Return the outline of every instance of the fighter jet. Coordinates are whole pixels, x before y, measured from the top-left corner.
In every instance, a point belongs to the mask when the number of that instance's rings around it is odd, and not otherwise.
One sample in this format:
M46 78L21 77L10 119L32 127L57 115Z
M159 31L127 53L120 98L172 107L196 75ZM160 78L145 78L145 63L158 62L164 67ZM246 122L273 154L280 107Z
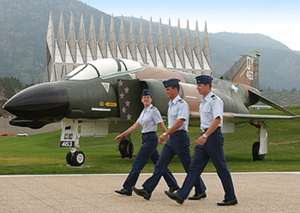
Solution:
M109 133L121 132L128 128L138 117L143 108L140 98L142 89L149 88L154 98L153 103L160 111L163 117L167 115L168 101L162 81L167 79L174 78L180 79L180 96L188 103L191 117L199 117L199 108L201 97L196 88L195 74L154 67L127 59L108 58L95 60L79 66L64 77L61 81L38 84L25 89L14 96L5 103L4 109L16 116L10 121L10 125L34 128L39 128L54 122L62 122L62 132L60 142L60 147L71 147L66 156L67 163L74 166L81 166L85 160L84 152L75 150L79 147L79 138L85 136L105 136ZM213 78L212 91L224 101L224 115L223 132L233 132L235 127L250 124L258 128L258 142L254 143L252 152L253 160L262 160L267 152L267 135L265 121L272 120L293 119L299 117L260 95L259 86L259 58L260 54L256 51L251 50L246 53L223 75L219 79ZM254 115L249 113L248 107L258 102L258 100L288 114L287 116ZM133 147L130 137L125 137L119 142L118 149L123 157L132 157ZM79 123L81 127L81 132L77 131Z

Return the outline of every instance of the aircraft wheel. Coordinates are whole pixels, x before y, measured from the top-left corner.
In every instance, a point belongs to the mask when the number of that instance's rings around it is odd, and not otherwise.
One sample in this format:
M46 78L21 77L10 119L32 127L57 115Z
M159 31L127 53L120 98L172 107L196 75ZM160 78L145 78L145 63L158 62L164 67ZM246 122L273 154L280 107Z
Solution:
M260 143L258 142L254 142L252 147L252 151L253 161L263 161L265 156L264 154L262 155L259 154Z
M66 156L66 161L69 165L73 166L73 163L71 159L72 154L71 151L69 151Z
M84 163L85 159L85 156L83 152L81 151L77 151L71 156L71 160L73 164L73 166L80 166Z
M132 158L133 150L134 152L134 147L131 141L132 140L124 140L120 143L119 150L122 158L123 158L127 157Z

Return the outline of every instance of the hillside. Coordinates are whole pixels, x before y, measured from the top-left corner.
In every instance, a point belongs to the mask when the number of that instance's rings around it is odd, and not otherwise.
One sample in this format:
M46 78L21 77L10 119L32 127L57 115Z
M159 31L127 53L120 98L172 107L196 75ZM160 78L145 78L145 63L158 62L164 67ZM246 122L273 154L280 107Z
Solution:
M86 30L86 34L88 34L91 14L93 14L95 24L96 36L98 37L102 12L79 1L75 0L0 0L0 77L14 77L19 79L24 84L40 83L43 81L46 63L46 32L49 18L50 10L52 10L55 34L57 34L58 23L60 14L62 10L65 24L65 31L67 35L71 11L73 12L75 23L75 31L77 36L79 27L80 15L82 12ZM281 43L261 34L250 34L228 33L209 33L209 37L210 50L213 67L214 77L220 77L226 70L230 68L239 57L250 49L258 50L261 54L260 63L260 87L264 89L271 88L275 90L291 90L294 86L298 91L300 87L298 83L300 79L300 56L299 52L293 51ZM108 37L111 16L107 14L103 11L106 32ZM133 18L136 36L138 36L140 18ZM124 17L125 31L128 32L131 18L129 17ZM120 17L114 17L115 30L118 35ZM143 25L145 36L149 28L149 22L144 20ZM158 23L153 23L154 38L158 30ZM198 20L199 24L199 30L203 29L204 24L204 20ZM193 42L194 26L191 26L191 42ZM167 32L167 25L163 25L163 32ZM176 28L174 26L172 34L176 36ZM184 40L185 29L182 29L182 37ZM180 25L185 28L185 22ZM167 19L162 21L167 24ZM209 23L207 23L209 32ZM201 31L200 35L202 39Z
M28 85L24 86L22 84L19 79L18 79L11 77L7 77L1 78L0 76L0 118L1 116L8 117L9 115L9 113L2 108L2 107L7 100L15 94L25 88L29 86Z
M272 89L269 88L263 91L262 91L261 95L281 106L285 107L288 106L299 106L300 104L300 98L299 100L300 95L300 91L298 91L294 88L290 91L284 90L280 91L276 91Z

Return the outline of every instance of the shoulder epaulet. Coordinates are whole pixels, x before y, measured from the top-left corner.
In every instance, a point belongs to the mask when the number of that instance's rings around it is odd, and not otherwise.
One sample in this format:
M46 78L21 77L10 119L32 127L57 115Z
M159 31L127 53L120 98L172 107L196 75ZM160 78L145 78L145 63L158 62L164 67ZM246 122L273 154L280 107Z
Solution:
M153 106L152 105L151 109L155 109L157 107Z
M179 100L180 103L184 103L184 100L183 99L179 99Z
M215 95L212 95L211 97L214 101L217 97Z

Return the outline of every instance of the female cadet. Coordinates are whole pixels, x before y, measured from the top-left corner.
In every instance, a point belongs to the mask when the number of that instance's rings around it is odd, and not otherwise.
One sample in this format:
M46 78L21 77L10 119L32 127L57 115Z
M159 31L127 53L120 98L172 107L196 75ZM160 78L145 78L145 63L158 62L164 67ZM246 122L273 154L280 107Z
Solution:
M123 189L119 190L115 190L115 192L123 195L132 196L132 187L135 186L141 170L142 170L149 159L151 159L154 164L155 165L159 157L159 154L157 150L158 142L158 138L156 134L157 123L164 133L166 132L166 128L163 122L162 118L158 109L152 105L152 95L148 89L144 89L142 93L141 100L144 106L144 108L135 124L119 135L114 139L119 141L125 136L133 132L140 126L142 127L142 145L137 154L135 158L133 163L132 168L128 176L123 185ZM169 191L172 192L179 189L178 185L175 179L169 169L167 168L164 173L163 176L166 182L169 187Z

